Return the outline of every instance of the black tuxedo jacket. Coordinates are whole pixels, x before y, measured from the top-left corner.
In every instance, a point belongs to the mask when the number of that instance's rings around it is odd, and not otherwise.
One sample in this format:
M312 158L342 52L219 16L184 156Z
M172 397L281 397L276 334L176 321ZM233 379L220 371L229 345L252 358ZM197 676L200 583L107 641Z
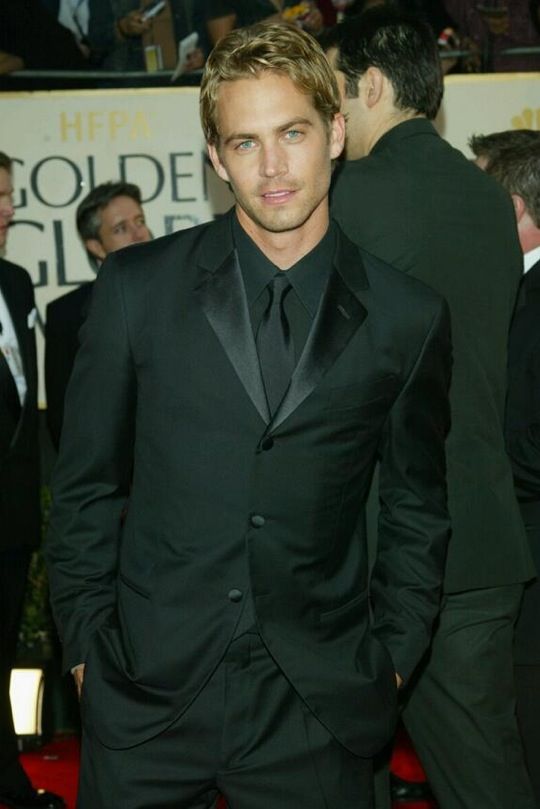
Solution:
M540 572L540 261L524 275L510 333L508 359L508 391L506 417L506 436L508 452L512 463L516 490L537 572ZM516 628L515 660L518 664L540 665L540 635L538 631L538 623L540 615L540 582L537 580L526 587L520 615Z
M38 418L37 409L37 375L35 329L29 318L35 307L33 287L29 274L22 268L0 258L0 288L10 313L17 336L27 385L27 391L24 406L20 407L16 386L4 355L0 353L0 551L23 546L33 547L38 544L40 533Z
M448 501L452 525L444 587L450 593L527 581L535 573L514 492L511 467L504 446L504 415L508 333L518 287L522 274L522 258L511 200L503 188L440 137L429 120L415 118L395 126L380 139L367 157L346 163L336 181L332 199L332 213L351 240L399 270L428 284L448 301L451 315L454 361L450 396L452 425L447 445Z
M53 443L58 448L63 418L64 402L67 387L79 345L79 331L87 315L94 282L84 284L50 303L47 307L45 334L45 384L47 404L47 423Z
M437 606L449 526L446 512L444 440L448 424L449 331L446 305L434 292L359 251L341 233L329 284L287 393L273 417L269 417L239 264L233 245L229 216L220 220L112 254L100 271L68 391L47 552L53 605L65 649L65 667L87 662L82 701L83 716L107 746L127 747L155 735L180 715L204 684L230 644L247 592L252 595L259 630L272 656L320 720L351 750L369 756L390 737L395 717L395 669L407 678L427 646ZM376 457L381 457L383 502L379 554L369 594L363 512Z

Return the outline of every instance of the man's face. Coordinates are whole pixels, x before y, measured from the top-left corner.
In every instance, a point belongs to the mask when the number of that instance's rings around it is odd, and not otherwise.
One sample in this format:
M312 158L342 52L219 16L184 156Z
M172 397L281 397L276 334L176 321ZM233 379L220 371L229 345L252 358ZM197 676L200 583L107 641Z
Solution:
M146 225L143 209L133 198L126 196L117 196L100 212L101 223L98 233L99 238L87 240L86 245L87 249L100 260L104 260L108 254L133 243L150 241L152 237Z
M0 168L0 250L5 247L7 240L8 228L14 214L13 202L12 198L13 194L11 175L5 168Z
M338 50L332 47L327 53L327 57L335 74L341 98L341 110L345 117L347 134L346 145L346 157L350 160L355 160L366 156L369 152L369 121L363 105L362 96L347 98L345 74L337 68Z
M281 233L294 231L323 236L328 223L328 192L331 176L331 161L341 153L344 140L344 120L338 113L329 128L313 105L311 98L297 89L291 79L281 74L266 72L257 77L225 82L220 86L217 109L220 138L219 146L209 145L209 154L219 177L230 183L236 198L238 218L246 231L255 239L268 233Z

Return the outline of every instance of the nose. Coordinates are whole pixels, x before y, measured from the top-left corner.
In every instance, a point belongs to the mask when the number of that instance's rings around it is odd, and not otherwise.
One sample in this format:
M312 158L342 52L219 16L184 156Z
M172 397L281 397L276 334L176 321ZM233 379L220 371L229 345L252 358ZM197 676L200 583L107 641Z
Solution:
M13 200L10 198L5 198L0 204L0 215L4 220L8 222L12 219L14 215L14 211Z
M278 145L265 146L261 151L260 175L264 177L271 178L281 176L287 172L287 163L283 148Z

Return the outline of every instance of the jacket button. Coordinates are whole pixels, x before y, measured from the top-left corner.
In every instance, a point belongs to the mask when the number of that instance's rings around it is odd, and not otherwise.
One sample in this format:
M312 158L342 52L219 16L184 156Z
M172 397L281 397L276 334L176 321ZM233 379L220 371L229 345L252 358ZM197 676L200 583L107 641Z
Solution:
M231 589L228 594L228 597L230 601L236 603L241 601L243 597L243 593L240 590L236 589Z
M256 514L251 516L251 520L250 521L252 526L258 528L263 527L265 524L265 518L260 515Z
M261 445L262 450L267 451L273 448L274 444L274 439L268 436L262 440Z

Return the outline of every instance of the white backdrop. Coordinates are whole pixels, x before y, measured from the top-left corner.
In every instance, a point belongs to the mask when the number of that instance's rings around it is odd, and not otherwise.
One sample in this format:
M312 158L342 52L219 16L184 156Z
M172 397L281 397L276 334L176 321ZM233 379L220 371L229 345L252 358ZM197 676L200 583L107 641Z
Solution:
M94 185L110 179L125 179L141 186L148 223L155 237L208 220L230 207L232 199L225 185L217 178L207 162L198 119L198 90L194 88L45 92L0 94L1 149L15 159L16 218L9 235L6 257L28 269L34 279L39 316L38 326L39 354L43 358L42 329L47 303L93 275L76 235L74 217L77 204ZM436 124L443 136L466 153L469 135L523 126L540 129L540 74L495 74L487 77L452 76L447 78L445 100Z

